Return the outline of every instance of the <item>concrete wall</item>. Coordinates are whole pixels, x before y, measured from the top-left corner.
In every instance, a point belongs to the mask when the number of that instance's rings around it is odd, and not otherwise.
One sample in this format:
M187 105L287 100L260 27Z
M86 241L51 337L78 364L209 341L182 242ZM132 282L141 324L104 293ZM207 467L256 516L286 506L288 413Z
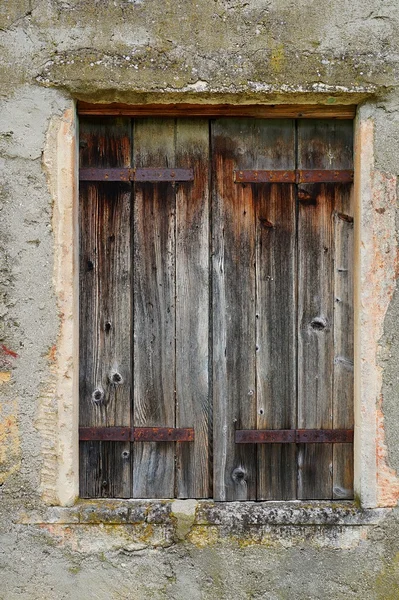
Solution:
M0 599L23 599L153 598L194 599L395 599L399 598L399 516L397 512L399 456L399 334L397 177L399 173L399 105L398 78L399 6L396 0L323 1L319 0L201 0L193 1L118 0L3 0L0 6L0 216L0 490ZM356 485L360 507L343 505L213 505L209 503L76 502L76 276L73 240L75 199L75 131L74 100L139 103L167 102L358 104L356 159L357 242L356 327Z

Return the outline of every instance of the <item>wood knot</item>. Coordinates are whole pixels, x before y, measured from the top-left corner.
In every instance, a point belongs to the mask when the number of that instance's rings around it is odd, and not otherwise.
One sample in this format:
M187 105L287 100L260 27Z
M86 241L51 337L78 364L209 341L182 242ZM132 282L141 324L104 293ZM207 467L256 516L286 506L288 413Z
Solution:
M273 228L275 227L274 224L267 219L263 217L259 217L259 219L260 223L263 228Z
M312 194L307 191L307 190L299 188L297 193L299 202L309 205L316 205L317 203L316 198L314 198Z
M311 322L310 324L313 330L320 331L324 330L327 326L327 321L325 318L321 317L315 317Z
M344 221L349 223L353 223L354 220L352 216L342 213L337 213L338 218Z
M96 404L100 404L104 399L104 392L100 389L98 388L94 390L92 394L92 399Z
M121 455L123 459L128 459L130 455L130 452L128 450L124 450Z
M118 372L115 371L110 374L109 379L112 384L118 385L123 383L123 379L122 375Z
M238 467L233 470L233 471L231 475L233 481L237 483L242 483L246 481L247 479L246 471L242 468Z

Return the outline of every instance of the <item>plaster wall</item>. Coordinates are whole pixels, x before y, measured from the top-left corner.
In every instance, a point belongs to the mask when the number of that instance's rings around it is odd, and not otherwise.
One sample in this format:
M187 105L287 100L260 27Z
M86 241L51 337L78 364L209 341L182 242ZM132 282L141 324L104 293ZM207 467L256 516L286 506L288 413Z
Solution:
M0 319L0 599L160 598L315 599L365 598L389 600L399 598L399 517L397 513L399 454L399 364L398 227L397 178L399 174L398 7L396 0L323 3L319 0L205 0L158 3L154 0L113 1L3 0L0 7ZM76 503L76 465L76 273L73 241L76 203L75 100L109 102L282 103L359 104L356 128L356 380L356 486L362 509L345 505L275 506L213 506L206 503Z

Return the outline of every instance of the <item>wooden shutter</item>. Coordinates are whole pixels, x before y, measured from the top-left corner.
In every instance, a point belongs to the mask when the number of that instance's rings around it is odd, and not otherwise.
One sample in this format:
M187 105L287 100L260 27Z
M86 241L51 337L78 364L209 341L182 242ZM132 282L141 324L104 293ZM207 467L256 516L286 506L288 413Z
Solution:
M350 498L353 494L353 451L349 435L334 438L333 430L353 430L353 210L349 175L352 168L352 121L237 118L208 121L204 119L112 118L100 120L88 117L81 122L80 235L80 422L82 435L80 459L81 495L91 497L213 497L217 500L260 500ZM194 431L194 441L157 441L146 433L151 428L168 428L168 432ZM178 184L170 181L183 168L194 174ZM134 437L138 427L145 437ZM162 177L165 169L174 175Z
M80 235L80 421L82 439L80 453L81 495L87 497L209 497L209 455L210 401L208 388L209 260L208 176L209 150L208 122L203 120L167 119L110 119L100 120L87 118L81 120L81 134ZM133 441L136 428L169 428L169 432L186 428L195 430L195 441ZM151 169L158 172L175 167L193 169L195 182L156 181L157 173L134 182L134 169ZM150 430L150 435L157 435L157 430Z
M217 120L212 128L213 168L213 272L213 367L215 500L274 499L319 499L352 497L353 460L352 445L347 443L286 443L288 439L302 442L310 434L320 439L318 430L353 429L353 345L352 288L353 280L351 184L331 181L347 178L352 168L352 123L348 121L299 121L296 127L293 121L237 120ZM285 443L241 444L246 430L286 430ZM264 183L275 178L280 183ZM238 441L234 430L241 432ZM318 183L301 183L310 179Z
M80 421L80 427L101 427L130 426L131 412L131 262L131 187L129 183L116 182L80 181L80 190ZM80 441L80 492L83 497L131 497L131 454L129 441ZM131 122L128 118L108 119L85 118L80 121L80 168L105 168L128 167L131 162Z

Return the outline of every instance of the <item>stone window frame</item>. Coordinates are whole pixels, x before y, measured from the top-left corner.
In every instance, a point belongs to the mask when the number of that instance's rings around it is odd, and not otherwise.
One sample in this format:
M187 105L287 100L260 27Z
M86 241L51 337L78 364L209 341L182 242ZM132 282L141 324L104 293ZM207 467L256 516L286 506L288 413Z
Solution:
M383 417L380 404L382 374L378 362L379 340L383 333L383 322L394 289L395 273L394 253L386 251L387 245L395 246L395 193L396 179L384 180L384 174L374 169L374 124L365 103L357 108L354 124L354 159L355 246L354 250L355 274L354 304L355 350L354 364L355 378L354 404L355 410L354 469L355 504L365 509L395 506L399 496L399 484L394 473L387 464L387 450L384 440ZM49 127L43 161L53 202L54 266L54 288L58 305L59 327L53 370L56 386L57 421L54 428L54 444L51 454L43 449L43 462L41 492L45 504L66 507L72 506L79 497L78 400L78 341L79 337L78 318L78 162L77 158L78 122L76 103L73 100L62 116L52 117ZM331 107L327 108L325 117L331 116Z

